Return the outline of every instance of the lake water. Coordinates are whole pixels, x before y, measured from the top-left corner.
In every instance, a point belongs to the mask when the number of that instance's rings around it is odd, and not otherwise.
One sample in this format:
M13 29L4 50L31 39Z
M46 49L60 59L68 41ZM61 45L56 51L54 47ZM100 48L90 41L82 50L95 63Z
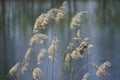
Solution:
M55 55L57 60L56 60L54 68L56 69L61 63L61 58L67 44L66 38L68 35L67 36L68 28L70 23L71 17L75 15L77 12L82 11L88 11L88 12L84 17L83 21L80 27L81 32L83 37L89 37L90 41L89 42L93 44L94 48L90 57L89 56L89 61L92 62L96 63L98 65L102 64L105 61L110 61L112 65L108 70L109 74L109 76L104 76L100 78L96 77L95 76L95 70L90 66L89 65L89 70L91 73L89 80L120 80L120 72L119 70L120 66L119 62L120 58L120 7L120 1L116 0L117 1L109 1L105 0L97 1L87 0L83 1L79 0L70 0L67 5L66 8L66 14L65 18L57 27L56 35L58 36L59 42L58 51L56 55ZM9 71L9 70L16 62L20 62L21 63L27 49L28 48L29 40L32 35L32 31L34 23L36 19L41 13L45 13L46 12L52 8L57 8L61 5L62 1L58 0L50 0L52 1L47 0L43 0L37 1L38 0L28 1L9 1L1 0L0 3L0 80L4 80L5 77ZM53 24L50 24L48 28L44 31L41 31L45 33L50 37L45 41L45 46L41 46L39 45L36 50L39 50L39 48L43 48L42 47L47 49L51 43L51 41L54 36L54 29ZM42 72L41 80L46 80L45 74L47 59L46 57L43 62L40 66L43 71ZM75 75L75 72L85 63L84 59L79 62L78 60L77 66L73 75ZM69 71L66 70L66 72L63 77L64 80L69 80L69 75L70 75ZM22 80L29 80L28 77L29 74L28 71L22 76ZM51 75L51 67L49 67L48 73L48 76L50 79ZM79 74L78 80L80 80L84 74L84 70L83 72ZM71 34L70 38L71 37L75 36L75 29ZM56 75L56 80L59 80L60 77L58 73L58 75ZM14 78L13 76L10 80L11 80L15 79ZM37 55L36 51L34 55ZM49 66L52 64L50 62Z

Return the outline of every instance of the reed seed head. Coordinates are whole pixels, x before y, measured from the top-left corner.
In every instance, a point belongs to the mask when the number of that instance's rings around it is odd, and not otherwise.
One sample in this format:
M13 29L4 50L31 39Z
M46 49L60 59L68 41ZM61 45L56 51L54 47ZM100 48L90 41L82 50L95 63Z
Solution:
M52 41L52 43L48 49L48 53L51 54L52 54L56 53L57 49L56 45L57 45L58 40L55 36Z
M81 20L83 15L88 12L86 11L80 11L82 12L78 12L72 19L70 26L71 29L74 29L76 26L80 26L82 20Z
M87 37L83 40L87 42L89 39L88 37Z
M58 45L57 44L59 40L56 38L58 37L54 37L52 41L52 44Z
M53 21L58 11L58 9L52 9L50 10L46 13L42 14L37 18L35 23L34 26L33 33L37 33L39 30L40 29L44 29L49 23L50 21L51 23L52 19Z
M55 57L54 57L51 55L48 56L48 57L50 61L56 61Z
M35 68L33 71L32 76L33 74L33 79L35 80L39 80L41 73L41 69L39 68Z
M9 71L10 76L11 75L13 75L17 72L19 65L19 63L16 63Z
M67 54L65 58L65 61L68 66L70 64L71 56L70 54Z
M89 44L88 47L90 49L94 47L92 44Z
M80 30L79 28L76 34L76 37L72 38L75 40L79 42L80 42L81 38L81 35Z
M88 80L88 78L90 74L91 73L86 73L83 77L83 79L81 80Z
M39 28L45 28L41 25L44 19L45 15L46 14L41 14L40 17L39 15L35 22L34 26L33 33L35 33L39 31Z
M87 42L83 41L84 42L80 42L82 43L72 51L71 55L72 59L76 59L84 57L83 56L83 51L87 48L88 44Z
M81 32L80 34L80 29L78 29L77 33L77 37L81 37L80 36Z
M41 25L41 26L46 27L46 25L48 25L53 19L54 21L55 15L55 10L58 10L56 9L52 9L50 10L46 13Z
M71 54L72 59L77 59L78 55L77 57L77 51L75 50L73 50Z
M51 54L57 53L56 52L57 50L56 45L52 44L51 45L48 49L48 53Z
M88 42L84 41L82 43L81 41L80 47L85 49L86 48L88 47Z
M30 49L29 47L25 55L25 59L28 60L29 60L31 54L33 50L30 46Z
M47 52L46 49L41 49L37 57L38 64L40 64L42 61L44 57L46 52Z
M100 67L99 68L96 73L97 76L100 77L107 74L107 72L105 71L106 70Z
M83 54L84 48L77 47L76 49L77 53L77 57L80 58L84 57L83 56Z
M69 43L68 47L66 48L72 50L74 49L73 44L74 43Z
M30 45L31 46L36 43L42 43L40 42L44 40L49 37L45 34L39 33L41 34L37 34L33 35L31 39L30 40L29 46Z
M106 68L111 66L111 63L108 61L105 62L98 67L95 69L97 69L96 74L99 78L100 77L108 74L108 71L107 73Z
M21 69L21 74L24 74L27 69L28 65L28 62L26 62Z
M67 1L65 1L59 9L59 10L56 16L55 20L56 22L60 22L60 20L62 20L64 18L65 14L65 6L67 3Z

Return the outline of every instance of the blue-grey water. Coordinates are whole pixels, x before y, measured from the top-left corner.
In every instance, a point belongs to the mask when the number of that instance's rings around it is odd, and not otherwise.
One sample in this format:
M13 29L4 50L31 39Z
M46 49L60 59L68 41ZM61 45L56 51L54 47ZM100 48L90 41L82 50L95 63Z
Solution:
M109 0L111 1L105 0L84 0L86 1L80 0L69 0L67 5L66 8L66 14L65 18L57 27L56 35L57 35L59 40L58 44L59 44L57 53L55 56L57 60L55 62L54 71L55 73L56 69L61 63L62 56L65 49L67 43L66 38L67 38L68 28L70 23L71 17L75 15L77 12L82 11L87 11L89 12L85 15L81 25L80 24L80 29L83 37L89 37L90 41L89 42L93 44L94 48L90 57L89 56L89 61L92 62L96 63L98 65L102 64L105 61L110 61L112 65L109 69L107 69L109 73L109 75L101 77L100 78L95 76L95 71L90 65L89 68L90 75L89 80L120 80L120 63L119 65L120 57L120 1L116 0L115 1ZM58 8L64 0L31 0L26 1L4 0L0 0L0 80L4 80L11 67L18 62L22 62L24 56L26 51L28 48L29 40L32 34L32 31L34 23L36 19L41 13L45 13L46 12L52 8ZM44 46L40 46L40 45L35 49L39 51L39 48L45 48L47 49L51 43L51 41L54 36L54 24L50 24L47 29L43 32L47 34L49 36L47 40L46 41ZM46 57L41 65L36 67L41 67L42 71L42 76L41 74L40 80L47 80L46 75L46 67L48 58ZM81 59L80 62L78 59L78 63L76 63L77 66L75 67L73 75L74 76L79 69L84 65L85 61ZM69 70L67 68L63 77L64 80L69 80L70 74ZM22 80L29 80L29 71L26 71L24 75L22 76ZM48 76L48 80L52 79L51 78L51 61L49 64ZM86 70L83 70L79 75L76 80L81 80ZM56 80L60 79L60 73L59 71L57 76L56 74ZM75 35L75 30L73 30L70 37L76 36ZM14 80L15 76L11 77L9 75L9 80ZM34 56L38 53L33 53Z

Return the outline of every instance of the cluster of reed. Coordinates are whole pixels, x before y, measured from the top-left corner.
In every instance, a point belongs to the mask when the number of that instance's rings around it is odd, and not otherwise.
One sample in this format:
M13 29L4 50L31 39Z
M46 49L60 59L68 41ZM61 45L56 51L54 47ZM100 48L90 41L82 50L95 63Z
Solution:
M42 30L46 29L49 24L49 23L54 21L55 23L59 24L62 19L64 19L65 14L65 10L67 2L65 1L58 9L54 8L50 10L46 13L41 14L36 20L35 24L34 25L32 36L30 39L29 43L29 47L25 54L23 61L20 66L19 63L16 63L9 71L9 75L13 76L13 75L17 74L16 75L15 79L17 80L21 80L22 75L24 74L26 70L30 70L28 69L30 65L30 61L32 58L32 56L30 55L35 54L32 52L36 49L34 49L35 44L39 44L43 45L45 40L49 37L45 34L40 32L40 30ZM80 12L79 12L74 16L73 17L70 24L69 31L68 36L69 34L70 36L70 31L74 31L74 29L77 29L76 35L70 43L67 42L68 44L63 55L62 67L59 67L61 71L60 74L60 80L62 80L64 75L65 67L70 67L70 66L73 62L71 61L84 58L85 53L84 52L85 50L89 50L90 51L93 47L93 45L88 42L89 38L82 38L81 36L80 27L79 27L81 23L82 19L82 17L88 12L86 11L82 11ZM57 45L59 40L58 39L56 35L56 27L55 29L55 33L52 41L50 47L49 45L48 49L41 48L38 55L35 57L34 62L38 64L31 64L34 65L38 65L38 66L38 67L33 66L31 70L31 75L29 75L33 77L29 78L29 80L35 79L33 80L39 80L42 73L42 69L39 67L39 65L42 65L42 60L43 62L44 57L48 57L48 58L52 63L52 70L51 75L52 73L51 80L55 80L55 75L59 73L57 71L54 76L53 72L54 73L53 69L54 63L54 62L56 59L54 55L57 53ZM111 66L110 62L108 61L105 62L99 66L98 66L94 63L87 61L88 62L84 65L86 66L81 67L79 71L77 72L75 76L70 76L69 80L76 80L77 77L81 70L86 69L88 65L92 65L96 70L96 76L100 77L104 75L106 75L109 73L106 70L106 68ZM90 75L89 71L88 73L87 71L86 73L81 80L88 80L88 78ZM80 44L77 46L75 46L75 42L76 43ZM67 38L67 40L69 40L69 36ZM48 52L48 56L46 55ZM55 70L58 71L59 69ZM89 53L86 54L89 55ZM71 70L73 70L72 67ZM45 80L47 80L46 78ZM47 78L47 75L46 76Z

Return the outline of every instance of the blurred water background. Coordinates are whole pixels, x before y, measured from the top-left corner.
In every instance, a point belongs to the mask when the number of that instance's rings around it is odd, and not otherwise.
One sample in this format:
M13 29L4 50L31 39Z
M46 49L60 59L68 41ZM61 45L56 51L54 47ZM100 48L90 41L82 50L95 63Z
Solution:
M85 19L83 19L83 22L80 27L82 35L82 36L91 38L90 39L90 41L94 46L91 57L88 59L93 62L94 62L99 65L105 61L110 61L112 65L108 70L110 76L105 76L101 78L95 77L96 78L92 77L95 76L93 74L95 74L94 70L89 67L89 71L92 73L93 76L88 80L120 80L120 63L119 65L120 57L120 1L116 0L69 0L67 6L66 15L64 20L58 25L57 30L57 35L60 42L59 41L60 46L56 58L57 56L56 68L59 63L60 65L61 56L63 51L66 46L66 42L67 32L70 22L72 16L76 13L80 11L87 11L89 12L85 15ZM4 80L5 77L11 67L17 62L21 62L28 47L29 40L32 34L32 31L34 23L36 19L41 13L45 13L46 12L52 8L58 8L64 0L12 0L0 0L0 80ZM54 29L55 28L50 25L46 31L44 33L48 34L49 38L46 42L46 49L50 44L53 37ZM66 70L66 74L65 74L63 79L68 80L69 74ZM79 65L83 64L82 61L81 61L75 69L77 71L81 66ZM46 63L45 65L47 59L45 59L43 65L40 67L42 68L46 67ZM26 78L27 74L27 73L23 76L22 80L29 80ZM84 73L85 72L81 73L77 80L81 79ZM56 80L59 80L59 76L58 74ZM50 78L51 73L49 72L48 74ZM44 76L40 79L44 78ZM12 80L14 79L9 79Z

